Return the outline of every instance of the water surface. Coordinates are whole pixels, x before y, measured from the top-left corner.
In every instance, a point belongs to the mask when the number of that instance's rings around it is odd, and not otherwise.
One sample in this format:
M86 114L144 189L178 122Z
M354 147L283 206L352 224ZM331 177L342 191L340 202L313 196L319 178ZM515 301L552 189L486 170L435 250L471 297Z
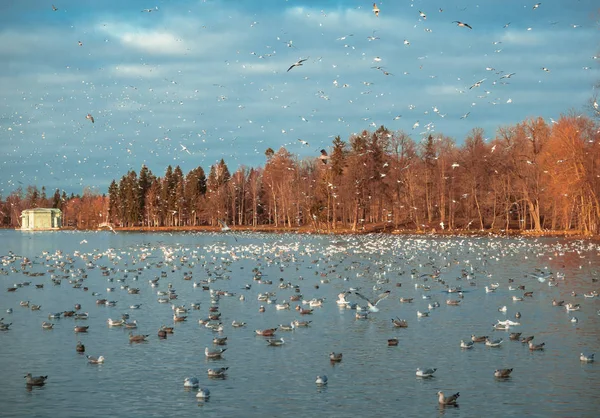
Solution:
M436 416L538 416L542 417L595 416L600 407L598 364L580 363L579 352L597 352L600 336L599 298L583 298L583 293L598 289L599 247L589 242L554 239L464 238L240 234L156 233L64 232L34 233L0 230L1 255L16 254L34 262L25 271L46 273L38 277L23 275L20 259L2 267L0 307L5 323L13 323L9 331L0 332L0 388L4 416L188 416L201 413L205 416ZM280 281L299 286L304 299L325 298L324 304L302 318L296 310L280 310L256 299L259 293L275 292L278 303L296 293L292 288L279 289ZM337 307L337 294L353 287L370 298L389 288L391 293L366 320L355 320L355 311ZM208 316L211 293L192 284L205 280L208 287L236 293L217 302L225 329L220 335L197 323ZM523 343L508 340L508 332L491 330L497 319L513 319L516 312L522 312L521 325L510 329L546 343L546 351L530 352ZM311 327L276 333L287 342L281 347L271 347L253 331L297 320L312 320ZM200 302L201 310L189 310L186 322L173 324L171 304L159 304L157 291L166 291L170 283L178 296L177 306ZM138 322L137 334L150 334L147 343L129 344L127 329L107 327L107 318L117 319L125 312ZM71 310L79 302L89 320L53 319L54 329L45 331L41 326L51 312ZM460 350L459 343L473 334L505 339L500 349L478 344L471 350ZM229 337L223 360L206 361L204 351L215 335ZM184 390L183 379L195 375L212 392L209 401L197 402L194 390ZM459 408L438 408L436 392L461 393ZM438 280L464 289L462 306L446 306L445 299L454 298ZM78 339L86 345L86 354L106 357L105 365L91 365L74 349ZM46 386L27 390L23 376L27 373L49 376ZM569 313L551 304L553 299L581 304L581 311ZM230 367L225 380L208 379L207 368ZM523 284L534 296L515 303L511 296L524 294L507 287ZM437 367L434 379L416 378L416 367ZM162 324L176 327L174 335L159 341L157 331ZM555 288L533 276L542 272L552 272L558 284ZM496 368L514 368L511 378L502 380L493 377ZM433 300L442 304L426 318L417 318L417 310L426 311ZM395 316L408 320L409 328L395 329L389 320ZM332 366L327 355L332 351L343 353L343 361ZM329 385L318 389L313 381L320 374L328 375ZM261 284L252 279L256 268L273 284ZM88 334L75 334L73 328L79 322L90 326ZM38 312L19 305L20 300L42 305ZM118 301L115 307L96 305L98 298ZM32 283L8 294L7 288L27 281ZM231 328L233 319L248 322L245 328ZM69 276L54 286L50 274ZM140 287L140 294L130 294L120 286ZM484 286L499 283L498 291L486 294ZM398 337L398 347L387 347L387 338ZM414 297L413 303L399 303L399 297ZM87 275L79 289L69 281L80 280ZM159 276L158 287L151 287L149 281ZM347 299L365 305L355 294ZM129 305L142 303L140 310L129 309ZM507 314L497 311L506 304ZM102 266L111 273L103 277Z

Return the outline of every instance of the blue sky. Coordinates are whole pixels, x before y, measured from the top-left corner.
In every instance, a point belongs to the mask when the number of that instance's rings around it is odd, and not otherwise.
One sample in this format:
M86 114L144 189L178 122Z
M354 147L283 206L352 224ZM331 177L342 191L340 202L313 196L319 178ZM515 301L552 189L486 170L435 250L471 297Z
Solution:
M378 2L379 18L374 15L371 1L231 0L137 1L12 0L0 2L0 193L5 196L20 185L34 184L78 193L87 185L105 193L110 181L145 163L159 176L169 164L182 166L184 173L200 165L206 170L223 157L233 173L238 166L263 166L265 149L283 147L303 158L314 156L338 134L346 141L350 134L383 125L392 130L405 130L417 142L429 133L453 137L459 145L474 127L484 128L486 137L492 139L499 127L514 124L532 116L556 119L569 111L585 113L600 77L597 2L590 0L546 0L534 9L536 1L504 0L459 1L399 0ZM301 66L285 71L299 59L307 59ZM458 27L453 21L465 22L474 28ZM85 118L89 112L96 123Z

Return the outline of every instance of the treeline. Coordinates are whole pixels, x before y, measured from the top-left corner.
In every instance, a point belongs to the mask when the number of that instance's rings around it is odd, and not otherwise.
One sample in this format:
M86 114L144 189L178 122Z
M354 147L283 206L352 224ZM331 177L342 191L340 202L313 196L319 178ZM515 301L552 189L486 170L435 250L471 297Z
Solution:
M25 209L40 207L41 208L57 208L61 210L63 215L63 226L84 229L95 229L104 221L108 213L108 198L87 187L84 190L82 195L68 195L57 188L51 198L47 196L45 186L40 189L36 186L28 186L25 191L20 187L15 190L4 200L0 197L0 227L21 228L21 212Z
M141 226L160 227L216 225L221 219L232 225L290 227L309 227L322 230L377 228L425 230L450 230L465 229L494 230L575 231L586 234L598 234L600 230L600 128L594 121L584 116L567 115L549 125L540 117L499 129L494 139L485 142L482 129L475 128L460 147L452 139L442 135L430 135L418 143L404 132L391 132L382 126L374 132L364 131L344 141L339 137L334 139L327 156L300 160L284 148L277 150L267 149L265 167L253 168L239 167L232 175L224 160L210 167L208 177L200 166L184 174L180 167L168 167L163 177L157 177L144 165L138 173L131 171L110 185L107 197L92 195L52 198L52 206L62 204L65 219L75 219L78 227L91 227L107 221L117 226ZM13 192L3 204L3 222L7 221L6 208L12 208L17 196ZM21 203L31 203L29 188ZM85 208L93 203L94 210Z

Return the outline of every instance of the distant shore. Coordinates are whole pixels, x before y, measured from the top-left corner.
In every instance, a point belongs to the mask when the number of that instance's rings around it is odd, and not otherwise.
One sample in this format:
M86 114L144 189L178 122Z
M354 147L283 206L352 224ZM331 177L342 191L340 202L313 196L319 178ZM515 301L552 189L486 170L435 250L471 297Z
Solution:
M248 232L282 234L286 233L314 235L363 235L377 233L392 235L442 236L448 237L481 236L538 237L551 237L575 239L600 240L600 235L584 235L579 231L560 231L544 230L540 232L529 230L507 230L492 229L488 230L462 229L445 230L435 229L423 230L383 228L365 228L354 231L350 228L323 229L310 227L279 227L262 225L257 227L245 226L232 226L230 233L243 232ZM217 226L144 227L114 227L114 231L119 232L161 233L166 232L221 232L221 227ZM74 231L96 231L101 230L110 231L110 228L95 228L87 229L64 227L59 230ZM0 227L0 229L13 229L18 230L20 228Z
M463 229L445 230L437 229L421 230L384 228L365 228L354 231L350 228L323 229L310 227L279 227L262 225L257 227L245 226L231 226L230 233L243 232L251 232L281 234L285 233L325 235L361 235L379 233L393 235L449 236L485 236L536 237L554 237L578 239L600 240L600 236L585 235L578 231L557 231L545 230L540 232L529 230L487 230ZM221 226L182 226L180 227L114 227L114 231L121 232L221 232ZM101 229L108 230L106 227Z

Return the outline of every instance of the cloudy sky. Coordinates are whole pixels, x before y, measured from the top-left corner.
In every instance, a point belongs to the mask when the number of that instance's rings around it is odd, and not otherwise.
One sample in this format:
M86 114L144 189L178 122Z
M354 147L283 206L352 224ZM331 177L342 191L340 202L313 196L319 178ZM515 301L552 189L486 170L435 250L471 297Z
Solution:
M493 138L497 129L532 116L555 119L570 111L585 112L600 76L599 11L596 0L547 0L535 7L536 1L508 0L390 0L378 3L379 17L375 16L372 2L361 0L101 0L2 0L0 6L0 193L5 196L20 185L34 184L79 193L87 185L105 192L110 181L145 163L156 175L162 175L167 165L180 165L185 173L199 165L207 169L223 157L232 172L240 166L263 166L265 149L283 147L302 158L316 156L338 134L345 140L353 133L383 125L392 130L404 130L418 142L428 133L448 135L461 144L473 127L482 127L487 138ZM303 66L288 68L302 58ZM473 27L460 27L455 20Z

